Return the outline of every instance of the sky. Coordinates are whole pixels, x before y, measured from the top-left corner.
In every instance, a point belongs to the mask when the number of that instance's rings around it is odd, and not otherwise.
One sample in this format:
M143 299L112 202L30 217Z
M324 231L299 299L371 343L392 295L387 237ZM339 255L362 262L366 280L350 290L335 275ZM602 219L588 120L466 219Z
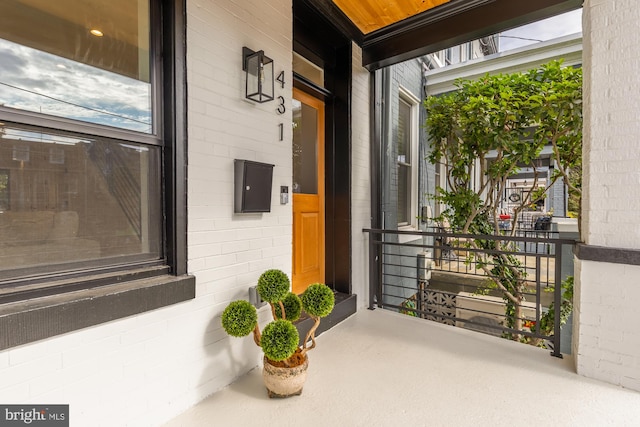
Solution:
M95 123L113 126L148 133L152 131L151 120L151 84L98 68L5 40L0 38L0 105Z
M500 42L500 51L505 51L531 44L552 39L571 34L582 32L582 9L578 9L573 11L537 22L520 27L501 33ZM523 40L519 38L532 39L534 40Z

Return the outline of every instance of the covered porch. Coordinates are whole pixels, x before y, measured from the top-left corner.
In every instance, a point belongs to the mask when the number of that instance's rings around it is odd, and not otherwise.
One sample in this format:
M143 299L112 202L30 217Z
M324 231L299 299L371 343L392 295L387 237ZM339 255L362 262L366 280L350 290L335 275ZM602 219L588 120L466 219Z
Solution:
M640 393L576 375L571 355L561 359L550 356L549 351L380 309L360 311L318 338L318 347L310 353L309 375L301 396L275 401L269 399L261 378L260 366L167 423L165 427L225 425L389 426L404 425L429 426L505 426L510 425L635 426L640 418ZM230 357L243 357L232 353Z
M93 269L64 271L73 286L59 288L56 274L37 275L33 285L46 284L46 295L40 300L18 292L10 312L0 324L1 338L8 338L0 353L0 401L6 404L69 404L73 426L242 426L246 425L391 426L406 424L435 426L494 425L639 425L640 401L640 383L640 333L634 321L640 301L640 171L637 69L640 65L640 34L636 30L640 6L633 0L571 0L455 0L372 30L363 30L332 0L139 0L150 7L151 33L159 37L148 60L168 72L153 84L165 94L153 110L167 140L152 140L168 154L157 158L158 188L167 189L152 214L168 219L160 244L168 260L155 260L138 275L137 263L106 265L107 276L96 276ZM373 95L380 89L375 70L401 61L579 7L583 4L585 92L584 243L576 247L576 285L572 355L559 360L540 349L380 309L368 311L371 241L362 229L383 229L377 170L381 152L374 149L376 114ZM310 85L294 73L292 61L297 53L327 72L316 96L327 100L327 115L333 114L326 147L327 226L326 283L358 301L354 314L319 337L319 346L311 354L310 374L302 396L283 400L270 400L261 382L258 351L248 339L241 342L225 335L219 318L228 302L245 297L263 270L273 267L292 272L292 205L277 190L292 190L292 89ZM234 214L234 163L238 158L275 165L270 213ZM242 55L244 46L265 52L285 79L273 91L287 111L247 100ZM39 111L9 111L5 105L0 119L36 127L46 133L53 129L127 142L125 135L71 119L42 118ZM162 275L160 284L144 275L150 270ZM373 0L348 2L363 5Z

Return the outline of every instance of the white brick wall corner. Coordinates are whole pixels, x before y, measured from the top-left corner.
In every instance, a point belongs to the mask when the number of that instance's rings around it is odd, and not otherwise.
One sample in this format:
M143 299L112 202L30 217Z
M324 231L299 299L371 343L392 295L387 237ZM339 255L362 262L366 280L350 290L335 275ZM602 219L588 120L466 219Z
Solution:
M584 132L583 145L583 237L586 243L592 245L633 249L640 249L640 233L638 214L640 210L640 153L637 136L640 132L640 89L637 71L640 65L640 34L637 30L637 23L640 16L640 3L636 0L585 0L583 7ZM640 391L640 330L637 326L637 311L640 304L640 266L576 260L576 285L575 294L573 352L578 373Z
M368 272L369 264L369 239L367 234L362 232L362 228L370 228L371 221L370 138L370 93L369 82L370 74L362 65L362 51L357 45L353 44L351 110L352 116L351 184L351 216L352 220L351 229L352 237L351 252L353 293L357 295L357 301L359 309L368 305L369 276Z
M640 248L640 229L637 225L640 208L640 150L637 136L640 132L640 121L637 116L640 109L640 86L638 82L638 70L640 66L640 33L636 30L640 17L640 2L633 0L585 0L583 10L583 29L584 113L585 122L584 131L583 236L587 244L612 247L631 248Z

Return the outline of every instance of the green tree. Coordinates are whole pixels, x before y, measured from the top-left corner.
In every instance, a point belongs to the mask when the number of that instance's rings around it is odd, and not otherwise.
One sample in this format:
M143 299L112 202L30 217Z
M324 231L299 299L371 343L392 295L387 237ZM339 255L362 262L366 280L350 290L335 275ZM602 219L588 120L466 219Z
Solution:
M447 218L455 231L467 234L498 234L505 233L499 227L499 210L509 177L515 174L523 167L531 167L534 172L534 183L513 209L511 233L515 233L515 226L523 210L545 197L546 190L558 180L562 178L572 196L580 198L580 182L571 171L578 170L581 162L582 128L582 74L579 68L565 67L557 60L525 73L487 75L475 81L461 80L456 82L457 90L444 95L428 97L425 102L427 113L426 125L430 138L430 162L444 164L447 171L448 187L438 189L437 200L445 205L443 216ZM526 270L515 255L495 252L516 252L514 245L504 240L472 239L467 243L472 249L470 257L491 279L491 287L501 290L507 307L507 326L521 331L523 326L522 304L525 299ZM556 166L550 180L540 187L535 161L546 144L552 145ZM511 338L522 339L518 333Z

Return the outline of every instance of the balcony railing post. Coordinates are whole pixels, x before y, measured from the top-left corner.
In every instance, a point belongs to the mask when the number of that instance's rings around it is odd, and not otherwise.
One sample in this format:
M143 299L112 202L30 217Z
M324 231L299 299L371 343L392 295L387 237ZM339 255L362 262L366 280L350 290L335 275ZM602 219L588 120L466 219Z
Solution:
M416 282L417 286L416 301L416 305L417 313L419 317L424 318L424 314L425 308L423 305L423 295L425 291L425 287L427 279L428 260L426 252L422 252L417 254L416 261Z
M555 243L555 276L554 299L554 325L553 350L551 354L553 356L561 358L563 357L560 350L561 342L561 315L562 293L563 293L562 286L562 243Z
M540 336L541 318L541 309L540 311L541 303L541 297L542 293L541 288L541 261L540 256L536 256L535 260L536 264L535 270L536 272L536 298L535 307L536 311L535 326L535 333ZM548 283L548 277L547 280Z
M376 309L376 303L381 304L381 294L382 290L381 277L382 279L381 270L381 262L379 252L380 245L376 244L377 237L381 235L372 231L369 235L369 307L370 311Z
M375 246L373 241L374 239L374 233L369 233L369 295L369 309L371 310L375 309L374 305L375 297L375 288L377 287L375 279L375 271L374 250Z
M383 307L383 289L384 285L383 280L384 274L383 268L384 262L383 245L384 235L380 233L376 246L375 256L376 276L377 291L376 298L376 303L378 307Z

